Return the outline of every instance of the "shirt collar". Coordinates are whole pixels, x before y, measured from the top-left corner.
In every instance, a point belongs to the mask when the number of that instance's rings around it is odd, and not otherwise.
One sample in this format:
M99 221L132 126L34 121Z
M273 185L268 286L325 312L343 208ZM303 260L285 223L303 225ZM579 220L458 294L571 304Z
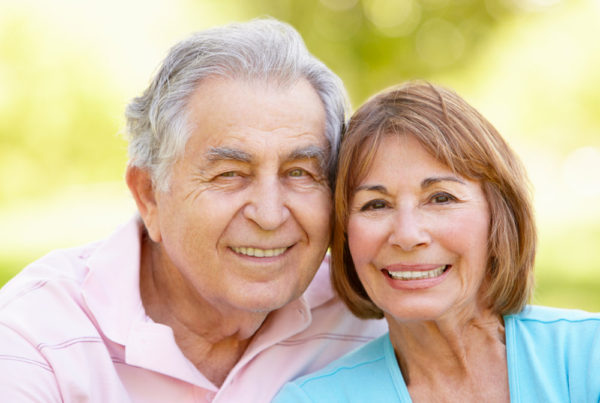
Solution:
M89 272L83 284L83 297L88 307L105 335L114 342L125 345L127 340L130 327L134 320L142 319L145 315L139 290L139 273L142 223L137 215L119 228L96 249L90 256L87 263L89 268Z
M327 254L321 264L315 276L302 297L311 309L315 308L334 298L335 294L331 285L329 277L330 277L330 255Z

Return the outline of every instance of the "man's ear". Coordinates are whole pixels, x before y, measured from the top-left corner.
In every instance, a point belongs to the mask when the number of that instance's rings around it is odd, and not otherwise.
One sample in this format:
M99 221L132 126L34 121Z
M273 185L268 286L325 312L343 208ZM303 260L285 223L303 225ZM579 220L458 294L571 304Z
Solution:
M140 215L146 227L149 236L155 242L160 242L161 238L157 204L155 195L155 191L150 173L145 169L129 165L126 171L126 182L136 203Z

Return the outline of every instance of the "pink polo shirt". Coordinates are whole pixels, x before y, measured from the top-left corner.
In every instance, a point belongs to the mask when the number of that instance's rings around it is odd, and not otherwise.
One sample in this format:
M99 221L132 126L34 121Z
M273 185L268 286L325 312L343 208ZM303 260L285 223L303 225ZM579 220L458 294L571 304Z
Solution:
M314 280L303 296L271 314L220 388L212 384L182 353L175 342L171 328L153 321L145 313L139 293L140 225L137 219L133 219L106 240L78 248L55 251L30 265L0 290L0 400L8 402L199 402L268 402L286 381L316 370L345 353L384 333L386 329L384 321L364 321L354 318L334 295L329 283L327 259L321 266Z

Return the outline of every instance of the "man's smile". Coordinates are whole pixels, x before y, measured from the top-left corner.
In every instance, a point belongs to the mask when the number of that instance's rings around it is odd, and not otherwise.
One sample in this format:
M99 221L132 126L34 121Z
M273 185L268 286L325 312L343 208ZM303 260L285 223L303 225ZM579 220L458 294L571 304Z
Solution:
M282 255L290 247L283 247L267 249L263 249L254 247L233 247L232 245L231 249L236 253L248 256L255 257L274 257Z

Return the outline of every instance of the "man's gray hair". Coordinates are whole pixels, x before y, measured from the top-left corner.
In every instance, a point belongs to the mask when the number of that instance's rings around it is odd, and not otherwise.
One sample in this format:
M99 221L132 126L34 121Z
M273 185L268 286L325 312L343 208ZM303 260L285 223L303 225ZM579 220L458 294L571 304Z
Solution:
M349 103L344 87L339 77L308 52L302 39L296 30L288 24L269 18L240 23L235 23L198 32L172 47L149 86L142 95L133 99L126 109L126 127L129 140L129 153L131 165L149 170L155 187L160 190L168 190L172 164L183 154L190 132L186 114L188 100L203 79L214 76L245 80L261 80L267 82L275 82L283 86L290 85L303 77L311 84L322 101L326 116L325 132L330 148L326 169L331 185L333 185L339 144Z

